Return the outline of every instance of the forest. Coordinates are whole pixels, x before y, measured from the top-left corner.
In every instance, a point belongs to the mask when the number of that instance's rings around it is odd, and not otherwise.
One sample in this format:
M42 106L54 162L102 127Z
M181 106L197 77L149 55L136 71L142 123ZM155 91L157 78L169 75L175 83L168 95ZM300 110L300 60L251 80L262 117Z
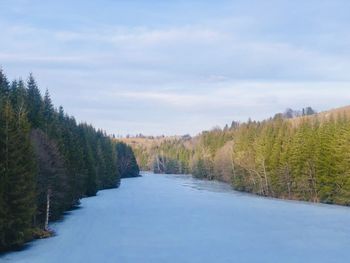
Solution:
M224 129L216 128L209 131L205 131L192 138L188 136L165 138L159 138L139 136L134 138L125 138L124 141L133 147L140 167L145 170L152 170L159 173L191 173L194 177L211 180L220 180L231 184L234 189L259 195L279 198L344 205L350 205L350 106L317 114L312 108L308 107L299 111L287 110L283 113L276 114L273 118L262 121L232 122L231 126L226 125Z
M32 73L26 82L20 79L9 82L4 72L0 69L0 251L18 248L26 242L36 238L48 237L52 234L47 223L61 218L64 212L77 206L81 198L96 195L98 190L119 187L120 179L124 177L138 176L139 169L131 148L122 142L117 142L103 131L85 123L78 123L74 118L65 113L62 107L54 108L48 91L42 96Z

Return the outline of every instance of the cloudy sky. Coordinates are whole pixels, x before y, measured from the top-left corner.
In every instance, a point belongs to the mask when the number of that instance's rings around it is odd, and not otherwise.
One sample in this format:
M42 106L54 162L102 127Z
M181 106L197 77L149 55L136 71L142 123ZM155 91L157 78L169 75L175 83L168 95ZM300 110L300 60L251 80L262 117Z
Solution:
M42 90L48 88L56 105L63 105L66 111L81 121L86 121L115 134L194 134L217 125L221 126L234 120L264 119L288 107L299 108L310 105L320 111L326 109L350 104L350 0L216 0L168 0L74 0L47 1L31 0L0 0L0 65L11 79L27 76L29 72L33 72Z

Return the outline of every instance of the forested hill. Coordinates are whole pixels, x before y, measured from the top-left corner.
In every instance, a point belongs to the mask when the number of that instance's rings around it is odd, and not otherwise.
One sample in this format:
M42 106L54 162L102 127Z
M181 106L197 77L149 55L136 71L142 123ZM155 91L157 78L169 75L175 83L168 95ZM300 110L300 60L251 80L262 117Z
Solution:
M16 80L10 83L0 69L0 251L14 248L33 238L49 235L48 226L48 221L58 219L64 212L78 204L81 197L96 195L97 190L118 187L120 183L121 176L138 176L139 170L132 151L125 151L124 143L116 143L104 132L84 123L77 123L75 119L65 113L62 107L55 109L47 92L42 96L32 75L30 75L27 82Z
M143 169L150 169L156 172L175 173L192 173L194 177L220 180L231 183L235 189L266 196L346 205L350 205L350 107L345 107L316 114L311 108L306 108L301 111L288 110L284 113L276 114L273 118L259 122L249 120L245 123L232 122L231 127L219 128L204 132L192 139L188 136L172 138L144 138L140 136L136 138L127 138L123 140L133 146L138 161Z

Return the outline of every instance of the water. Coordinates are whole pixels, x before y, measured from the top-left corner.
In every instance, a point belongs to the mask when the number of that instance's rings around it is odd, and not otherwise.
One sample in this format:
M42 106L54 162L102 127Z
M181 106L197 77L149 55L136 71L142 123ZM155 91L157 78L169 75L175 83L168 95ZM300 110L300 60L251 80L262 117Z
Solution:
M93 262L112 263L167 263L200 262L277 263L350 262L350 208L262 198L233 191L224 183L195 180L188 176L156 175L147 173L142 177L123 180L120 189L101 191L97 197L83 199L81 208L70 213L64 221L51 225L57 232L57 236L49 239L32 242L25 250L0 256L0 262L47 263Z

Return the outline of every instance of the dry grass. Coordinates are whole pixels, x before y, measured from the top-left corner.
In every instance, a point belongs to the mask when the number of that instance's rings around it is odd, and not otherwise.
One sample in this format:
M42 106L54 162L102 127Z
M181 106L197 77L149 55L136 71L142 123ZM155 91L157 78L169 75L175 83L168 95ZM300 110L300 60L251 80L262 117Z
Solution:
M339 116L344 116L350 117L350 106L346 106L338 108L337 108L318 113L313 115L307 116L297 117L289 120L292 124L295 128L296 127L305 121L320 121L321 123L328 120L332 118L336 118Z

